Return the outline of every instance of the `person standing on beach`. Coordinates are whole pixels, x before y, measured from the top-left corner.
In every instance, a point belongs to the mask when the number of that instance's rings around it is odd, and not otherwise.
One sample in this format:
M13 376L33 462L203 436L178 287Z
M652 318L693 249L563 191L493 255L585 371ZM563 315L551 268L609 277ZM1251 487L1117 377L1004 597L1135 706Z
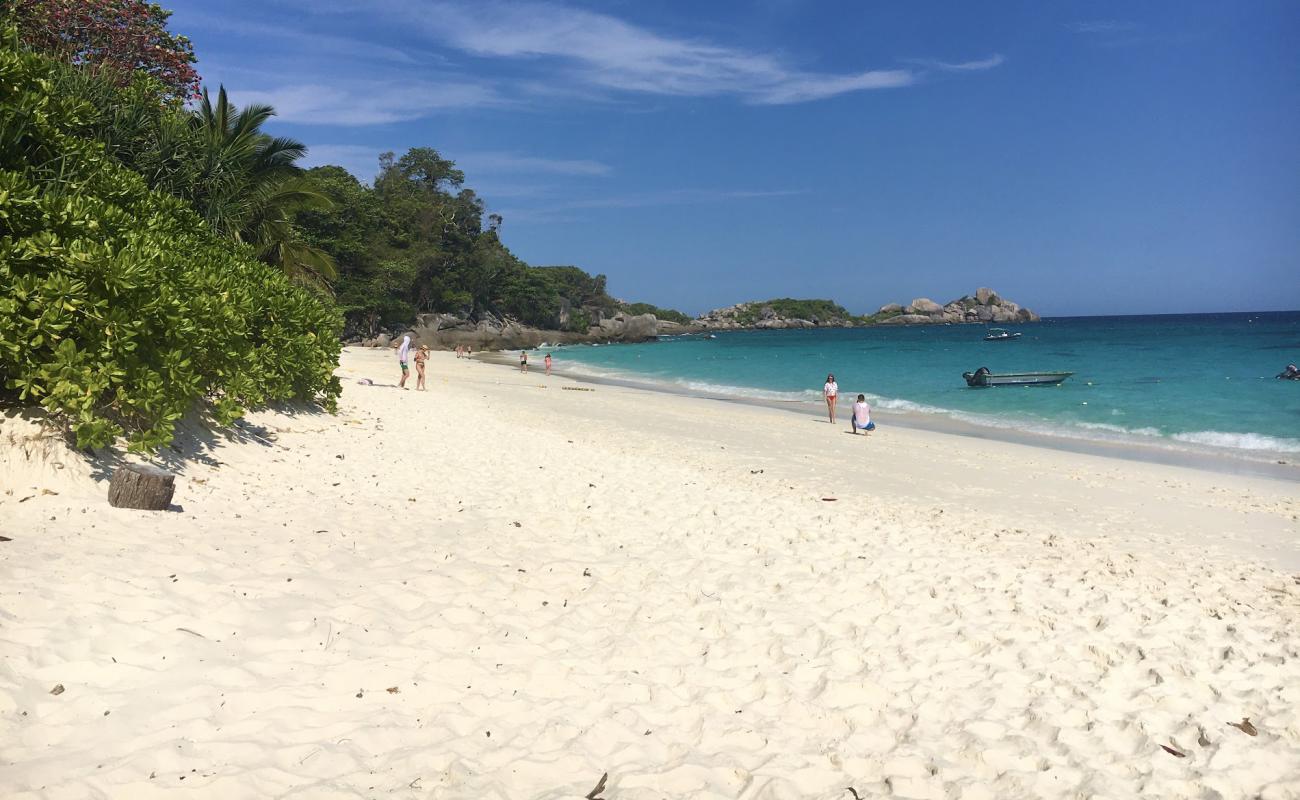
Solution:
M429 356L429 349L427 345L421 344L414 357L417 373L417 390L422 391L426 390L425 377L426 363Z
M528 372L528 364L527 355L526 351L520 350L520 370L523 374Z
M856 435L860 429L867 433L875 430L875 425L870 418L870 407L863 394L859 394L852 408L851 419L851 432Z
M831 424L835 423L836 404L838 392L838 386L834 374L828 374L823 390L824 397L827 404L829 420Z
M410 335L405 335L398 349L398 358L401 370L401 378L399 384L399 388L406 389L405 384L409 375L408 361L410 348Z
M545 370L545 375L548 376L551 374L552 360L552 355L548 352L545 356L544 360Z

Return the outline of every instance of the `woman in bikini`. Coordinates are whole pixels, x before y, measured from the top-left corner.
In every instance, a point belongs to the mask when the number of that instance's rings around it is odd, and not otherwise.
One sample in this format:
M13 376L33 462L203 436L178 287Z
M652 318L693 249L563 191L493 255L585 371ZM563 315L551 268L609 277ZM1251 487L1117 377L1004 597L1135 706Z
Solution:
M427 345L421 344L414 357L417 374L417 389L422 391L426 389L425 380L425 373L426 365L429 355L429 349Z
M838 393L838 386L834 374L828 374L823 390L824 397L827 404L829 420L831 424L835 423L836 402Z

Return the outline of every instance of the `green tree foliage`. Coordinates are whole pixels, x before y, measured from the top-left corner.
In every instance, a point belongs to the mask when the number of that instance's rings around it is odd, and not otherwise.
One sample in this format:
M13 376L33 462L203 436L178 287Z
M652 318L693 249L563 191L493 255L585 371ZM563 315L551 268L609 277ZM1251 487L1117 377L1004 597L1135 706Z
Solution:
M51 70L52 91L85 100L87 113L76 121L78 135L101 142L109 154L144 178L150 187L186 200L221 236L253 246L260 260L279 266L295 280L320 287L337 277L332 257L307 242L292 221L301 210L324 208L331 201L306 180L295 162L306 153L306 146L294 140L269 136L261 128L275 112L268 106L234 107L221 87L214 103L205 91L200 104L191 111L159 106L150 78L141 75L124 90L82 69L58 65Z
M474 191L464 186L465 175L434 149L421 147L400 156L383 153L373 188L365 186L340 167L318 167L305 173L317 191L331 199L332 207L300 210L293 222L311 244L331 255L340 268L335 294L352 330L370 332L382 325L409 324L418 312L450 312L477 319L485 315L507 316L537 327L586 331L592 313L614 314L620 307L606 292L604 275L593 276L573 266L532 267L515 257L499 239L500 216L485 215L484 205Z
M331 305L255 258L254 250L218 236L183 200L152 189L140 175L124 167L103 143L85 135L106 112L83 97L54 90L59 71L48 59L20 50L11 30L0 48L0 386L20 401L39 404L71 425L81 446L102 446L125 432L133 449L152 449L171 441L174 423L200 400L208 400L218 422L229 423L247 407L283 400L314 400L331 407L341 389L332 372L337 363L340 319Z
M625 313L631 315L653 314L657 319L684 324L689 324L693 322L693 318L682 312L672 309L661 308L647 303L636 302L638 303L623 304L621 310Z
M752 303L736 315L736 320L742 324L752 324L760 319L764 309L769 308L777 315L784 318L813 320L825 323L829 321L849 321L857 319L844 308L830 300L820 299L804 299L779 298L761 302Z

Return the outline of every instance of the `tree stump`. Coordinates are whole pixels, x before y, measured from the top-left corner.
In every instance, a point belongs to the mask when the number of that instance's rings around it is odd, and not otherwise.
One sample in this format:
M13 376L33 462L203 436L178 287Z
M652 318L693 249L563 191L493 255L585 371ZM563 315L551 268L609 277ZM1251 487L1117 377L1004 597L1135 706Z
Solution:
M151 510L166 510L170 504L175 490L173 474L160 468L146 465L128 465L115 471L110 482L108 497L111 506L118 507Z

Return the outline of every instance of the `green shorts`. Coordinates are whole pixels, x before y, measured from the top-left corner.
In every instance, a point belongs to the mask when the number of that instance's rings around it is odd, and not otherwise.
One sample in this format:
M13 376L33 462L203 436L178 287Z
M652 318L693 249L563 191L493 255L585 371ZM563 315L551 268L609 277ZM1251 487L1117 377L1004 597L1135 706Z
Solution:
M409 372L408 363L404 361L399 363L402 371L404 373Z

